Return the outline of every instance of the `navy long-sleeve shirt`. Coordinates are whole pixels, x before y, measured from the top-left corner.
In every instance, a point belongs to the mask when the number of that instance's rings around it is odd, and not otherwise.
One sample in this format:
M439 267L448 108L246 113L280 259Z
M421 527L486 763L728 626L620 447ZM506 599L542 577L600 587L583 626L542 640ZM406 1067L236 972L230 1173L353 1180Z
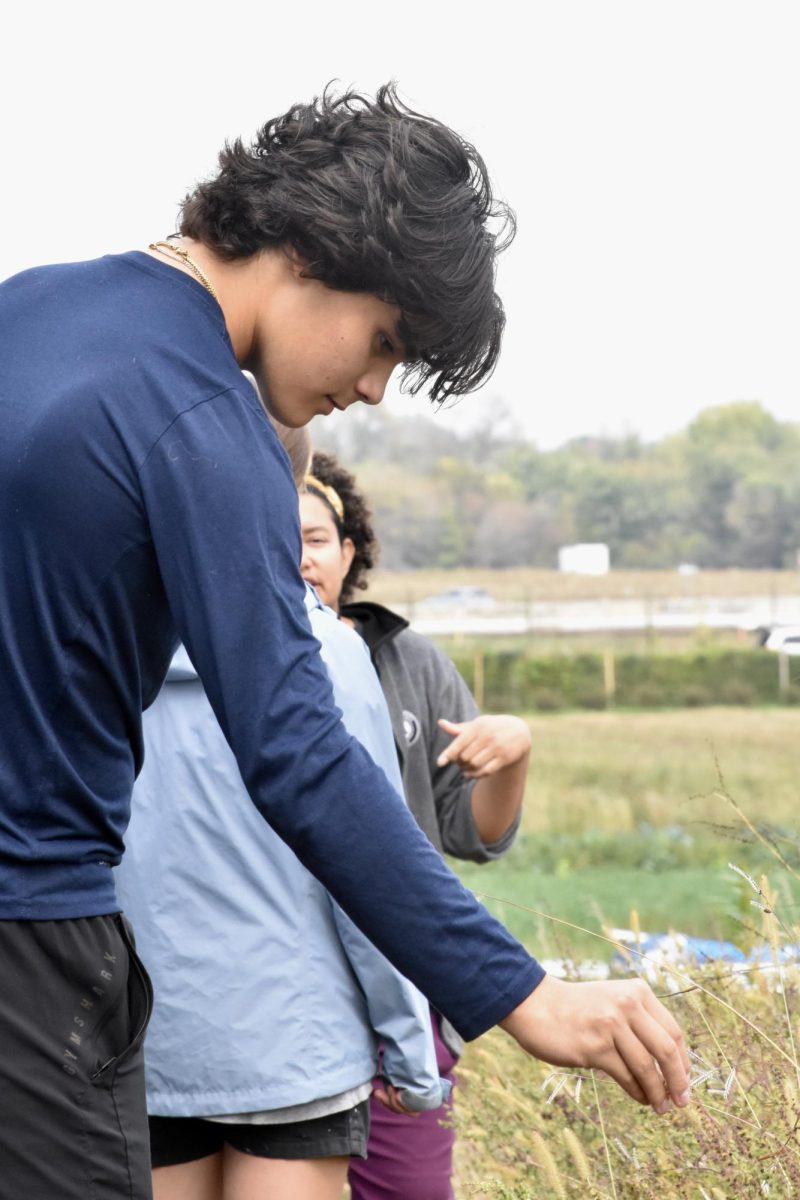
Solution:
M219 305L192 278L135 251L90 262L33 269L0 285L0 918L39 919L98 915L117 909L110 866L120 860L132 786L142 758L141 713L157 694L178 639L187 645L256 807L373 941L468 1038L502 1018L541 981L541 967L484 911L441 862L379 769L343 730L307 619L298 567L300 551L296 495L285 454L235 359Z

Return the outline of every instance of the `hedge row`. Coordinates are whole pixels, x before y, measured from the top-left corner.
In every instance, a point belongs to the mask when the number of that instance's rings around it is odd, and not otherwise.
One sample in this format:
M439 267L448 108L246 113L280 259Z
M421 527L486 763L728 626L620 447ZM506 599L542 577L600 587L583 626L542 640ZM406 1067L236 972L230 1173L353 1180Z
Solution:
M800 657L788 660L788 687L781 688L778 655L756 649L702 653L642 655L614 655L611 662L598 652L564 656L534 657L522 651L487 651L469 655L452 655L460 671L488 711L556 710L562 708L602 708L613 706L644 708L731 705L742 706L783 703L800 704Z

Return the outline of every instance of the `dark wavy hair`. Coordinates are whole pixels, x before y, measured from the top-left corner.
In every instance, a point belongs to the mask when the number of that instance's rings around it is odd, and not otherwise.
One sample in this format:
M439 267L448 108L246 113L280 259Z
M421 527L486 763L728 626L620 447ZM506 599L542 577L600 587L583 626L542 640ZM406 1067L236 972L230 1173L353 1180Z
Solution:
M475 390L489 379L498 357L506 317L495 287L496 256L515 236L513 211L494 198L485 164L475 148L441 122L413 111L398 99L395 83L381 87L373 99L350 89L337 96L331 85L309 104L298 104L262 126L250 147L238 140L226 144L219 157L219 173L187 195L181 210L180 234L199 240L227 260L249 256L269 246L290 244L305 262L304 273L338 290L372 293L402 309L400 332L408 358L402 384L413 393L428 385L433 401Z
M340 465L334 455L315 450L312 459L310 472L319 482L333 489L339 496L343 509L343 517L341 521L324 493L307 483L307 491L321 499L329 508L335 522L340 539L350 538L354 544L355 552L350 568L343 582L339 604L347 604L352 598L355 590L365 590L368 584L367 575L376 564L379 553L379 545L372 523L372 513L364 495L359 489L354 476Z

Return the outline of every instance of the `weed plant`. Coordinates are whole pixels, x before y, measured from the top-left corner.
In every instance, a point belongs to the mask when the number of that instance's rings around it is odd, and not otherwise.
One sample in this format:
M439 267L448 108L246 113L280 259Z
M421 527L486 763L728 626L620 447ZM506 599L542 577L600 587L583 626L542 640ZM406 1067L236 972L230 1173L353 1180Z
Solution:
M629 955L630 973L650 965L657 994L674 1014L687 1035L693 1067L693 1103L662 1118L634 1104L611 1081L597 1073L555 1069L533 1062L498 1030L468 1048L458 1072L461 1078L455 1119L459 1131L456 1197L485 1196L505 1200L581 1197L590 1200L738 1200L765 1196L783 1200L800 1196L800 973L794 959L800 928L778 898L800 879L797 868L770 836L748 817L720 782L716 794L781 886L771 888L764 873L758 881L736 862L731 874L750 914L750 944L763 950L764 964L741 971L717 962L700 968L678 963L659 968L634 951ZM593 935L606 947L613 940L607 931Z

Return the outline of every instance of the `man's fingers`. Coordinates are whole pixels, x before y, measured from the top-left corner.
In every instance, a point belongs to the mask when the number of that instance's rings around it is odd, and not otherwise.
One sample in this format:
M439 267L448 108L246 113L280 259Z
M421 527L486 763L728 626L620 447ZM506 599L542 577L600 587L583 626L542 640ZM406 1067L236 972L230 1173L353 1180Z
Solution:
M667 1008L656 997L652 990L648 988L645 995L644 1005L647 1011L672 1039L679 1049L680 1058L687 1080L691 1072L691 1062L681 1027Z
M689 1102L689 1060L680 1028L670 1014L645 985L639 988L639 996L629 996L626 1002L626 1020L614 1031L613 1040L618 1054L656 1112L663 1113L671 1106L670 1101L682 1106Z
M677 1105L683 1105L689 1101L689 1064L680 1030L678 1040L667 1032L663 1025L646 1012L642 1012L638 1018L632 1022L631 1031L652 1059L657 1062L662 1082L662 1095L664 1087Z
M614 1032L613 1039L618 1052L658 1113L666 1111L665 1101L670 1097L677 1104L683 1106L689 1102L689 1061L681 1030L676 1021L643 981L632 981L620 1012L624 1020Z
M647 1105L649 1101L645 1093L627 1066L617 1050L614 1048L608 1052L605 1060L597 1069L611 1078L630 1096L640 1104Z
M652 1055L637 1034L630 1028L623 1028L617 1032L614 1043L619 1059L624 1065L624 1069L632 1078L644 1096L646 1102L658 1113L662 1114L672 1107L665 1080Z

